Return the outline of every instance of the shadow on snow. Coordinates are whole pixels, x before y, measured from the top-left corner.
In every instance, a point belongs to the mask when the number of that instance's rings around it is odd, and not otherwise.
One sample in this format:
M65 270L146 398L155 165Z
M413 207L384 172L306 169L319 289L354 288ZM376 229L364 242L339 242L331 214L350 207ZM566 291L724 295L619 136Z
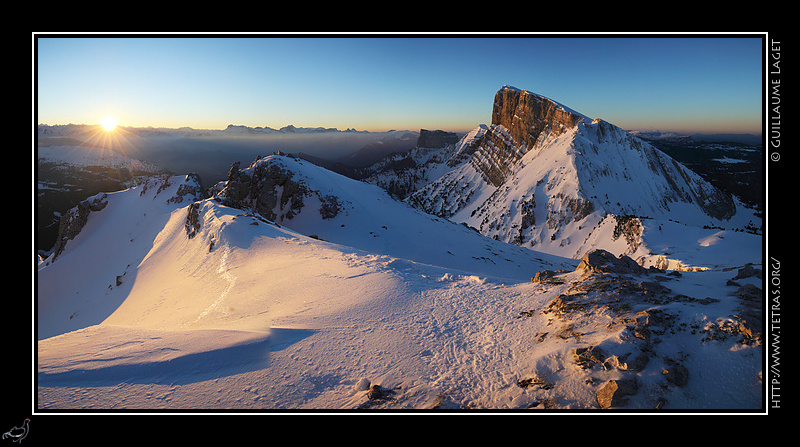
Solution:
M184 385L264 369L270 367L270 353L280 351L297 342L315 333L315 330L301 329L271 328L268 336L264 339L208 351L188 354L162 361L128 364L121 364L91 369L74 369L69 371L54 373L38 372L37 379L39 386L94 386L115 385L123 383L132 384L163 384Z

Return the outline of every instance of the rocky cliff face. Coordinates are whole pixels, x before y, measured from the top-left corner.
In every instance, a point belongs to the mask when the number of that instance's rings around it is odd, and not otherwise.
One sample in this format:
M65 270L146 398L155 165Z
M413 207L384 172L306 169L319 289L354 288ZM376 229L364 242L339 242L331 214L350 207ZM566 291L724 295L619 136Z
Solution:
M495 95L492 114L492 124L496 126L502 126L507 130L510 137L514 139L519 147L532 148L542 139L552 134L556 136L573 127L581 121L590 119L550 99L527 91L504 85Z
M505 86L496 93L493 105L491 125L470 145L472 158L471 162L478 171L482 172L488 182L495 186L500 186L511 174L516 163L529 151L540 146L549 139L556 138L582 121L590 119L556 102L542 96L509 86Z

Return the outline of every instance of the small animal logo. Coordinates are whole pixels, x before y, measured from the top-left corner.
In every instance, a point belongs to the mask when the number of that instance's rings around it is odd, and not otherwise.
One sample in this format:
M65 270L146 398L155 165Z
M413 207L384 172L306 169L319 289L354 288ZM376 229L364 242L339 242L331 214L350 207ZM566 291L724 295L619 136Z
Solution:
M26 418L21 426L15 427L2 434L2 439L12 439L12 441L20 443L27 436L29 429L29 425L30 419Z

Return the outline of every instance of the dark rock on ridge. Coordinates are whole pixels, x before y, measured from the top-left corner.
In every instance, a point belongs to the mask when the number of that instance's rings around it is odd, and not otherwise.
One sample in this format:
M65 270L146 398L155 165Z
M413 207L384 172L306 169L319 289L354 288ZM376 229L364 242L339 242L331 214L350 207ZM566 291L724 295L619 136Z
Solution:
M292 219L304 209L306 198L316 195L321 203L319 210L322 219L332 219L342 211L344 205L338 197L327 195L322 195L317 191L311 189L289 169L285 168L276 158L264 158L258 157L247 169L239 169L240 164L236 162L230 168L227 180L224 185L215 195L215 199L229 206L241 209L249 209L271 221L277 223Z
M260 157L254 161L246 170L239 170L239 162L234 163L229 170L227 182L222 190L215 196L228 205L238 208L249 208L268 219L274 221L293 218L304 206L303 198L309 196L311 192L309 188L303 184L293 180L293 173L276 163L262 162ZM280 215L274 211L280 210Z
M188 200L194 202L205 197L199 176L194 173L190 173L182 180L177 176L166 175L152 178L139 186L139 195L143 196L155 189L154 198L159 196L169 204L180 204ZM100 193L81 202L63 215L59 223L59 229L57 239L53 249L53 253L50 261L54 261L64 250L68 242L76 237L87 223L90 213L103 210L108 205L108 196L104 193ZM178 182L178 187L174 194L165 198L160 194ZM189 213L193 212L190 207ZM189 230L187 225L187 234Z
M55 260L63 251L68 241L71 240L78 235L87 222L90 212L103 210L108 203L107 198L107 194L102 193L81 202L75 207L69 210L60 220L57 239L53 251L52 260Z
M199 214L200 202L194 202L188 207L187 211L187 215L185 223L185 228L187 235L189 239L193 238L197 233L201 227L201 223L199 219Z
M186 181L179 186L174 196L168 199L166 203L181 203L188 196L194 199L200 199L205 198L206 194L202 187L202 182L199 175L196 173L192 172L186 175Z

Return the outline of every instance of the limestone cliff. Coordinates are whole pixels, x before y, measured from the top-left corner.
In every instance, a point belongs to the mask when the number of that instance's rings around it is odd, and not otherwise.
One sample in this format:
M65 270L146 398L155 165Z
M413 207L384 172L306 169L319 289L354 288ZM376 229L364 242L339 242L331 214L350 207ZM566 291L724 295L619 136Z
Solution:
M504 126L508 131L509 136L515 140L519 145L529 149L535 146L543 138L552 133L556 135L560 134L583 120L592 120L548 98L523 90L505 85L495 95L492 114L492 124Z
M523 90L508 86L504 86L496 93L493 105L491 126L481 136L480 140L473 145L473 155L472 162L476 168L482 172L488 182L495 186L501 186L512 172L514 166L529 150L542 145L544 141L557 137L582 121L592 120L548 98Z

